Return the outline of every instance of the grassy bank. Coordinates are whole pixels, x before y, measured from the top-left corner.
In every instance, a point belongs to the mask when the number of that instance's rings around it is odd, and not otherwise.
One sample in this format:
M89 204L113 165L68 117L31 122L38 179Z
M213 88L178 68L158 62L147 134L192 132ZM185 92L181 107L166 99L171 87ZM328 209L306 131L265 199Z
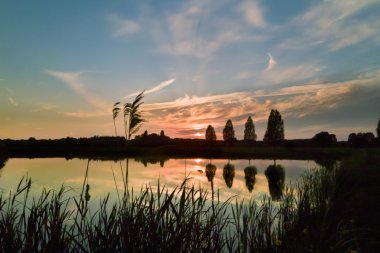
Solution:
M130 192L121 193L119 201L111 204L108 197L101 201L98 210L89 210L89 196L84 183L82 194L75 198L65 198L67 189L63 187L56 191L43 191L39 198L30 197L31 179L23 179L14 193L0 195L0 252L7 252L348 252L352 250L360 252L371 252L379 247L379 209L376 205L380 195L377 184L380 174L380 157L364 151L362 154L344 160L339 167L312 171L304 175L298 183L286 189L279 202L274 202L268 198L261 202L237 203L233 198L226 202L219 201L217 192L213 193L187 185L186 181L171 192L159 185L155 188L149 186L143 187L140 193Z

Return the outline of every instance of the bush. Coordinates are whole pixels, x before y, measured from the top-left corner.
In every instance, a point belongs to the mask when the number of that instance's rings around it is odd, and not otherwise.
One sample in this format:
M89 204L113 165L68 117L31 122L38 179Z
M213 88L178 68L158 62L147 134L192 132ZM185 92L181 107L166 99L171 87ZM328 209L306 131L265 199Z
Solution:
M337 143L337 139L335 135L336 134L330 134L327 132L321 132L317 134L312 138L312 139L317 146L324 147L328 147L333 146Z

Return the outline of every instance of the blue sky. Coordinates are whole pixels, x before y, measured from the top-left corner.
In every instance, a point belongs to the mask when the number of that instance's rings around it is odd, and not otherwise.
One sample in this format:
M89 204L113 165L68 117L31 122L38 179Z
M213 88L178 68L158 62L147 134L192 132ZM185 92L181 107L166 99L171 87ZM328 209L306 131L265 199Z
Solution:
M285 121L285 137L290 138L309 138L323 129L335 134L343 141L351 132L374 131L380 115L380 35L380 0L280 1L206 1L6 1L0 3L0 138L55 138L71 136L113 135L111 108L115 101L125 102L133 99L133 93L146 89L144 109L148 122L141 129L156 133L162 129L172 137L202 137L207 124L215 125L219 137L227 119L232 118L239 139L242 135L242 127L249 114L253 117L259 139L263 138L270 109L279 109ZM122 132L122 123L119 119L117 128Z

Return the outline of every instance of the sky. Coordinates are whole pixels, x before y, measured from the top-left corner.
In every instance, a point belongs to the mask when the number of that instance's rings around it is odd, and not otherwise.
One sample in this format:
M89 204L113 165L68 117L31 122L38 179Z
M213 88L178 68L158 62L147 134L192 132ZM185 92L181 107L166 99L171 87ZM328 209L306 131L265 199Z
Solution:
M222 130L227 120L232 119L238 140L242 138L245 120L252 115L259 141L263 138L270 110L278 109L283 117L286 139L310 138L322 130L336 134L339 140L346 140L350 132L375 132L380 113L380 0L310 0L296 1L254 0L234 1L230 0L104 1L96 0L70 1L51 1L47 0L25 1L1 0L0 8L0 139L51 138L114 135L112 107L115 102L131 102L138 93L145 89L143 109L146 121L140 130L159 133L161 129L172 138L203 138L208 124L215 126L218 139L222 138ZM120 135L124 132L122 118L117 118L117 129Z

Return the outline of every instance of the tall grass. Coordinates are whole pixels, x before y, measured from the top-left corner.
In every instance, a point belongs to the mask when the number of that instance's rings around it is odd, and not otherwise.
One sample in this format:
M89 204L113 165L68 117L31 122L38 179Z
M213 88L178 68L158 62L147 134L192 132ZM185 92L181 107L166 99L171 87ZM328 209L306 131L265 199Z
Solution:
M65 197L68 189L63 186L58 190L43 190L38 198L30 196L31 178L22 178L15 192L0 195L0 252L7 252L346 252L350 250L360 250L358 234L348 217L340 217L336 211L341 184L338 176L340 168L330 170L322 169L308 172L295 184L285 188L279 202L266 198L260 203L253 201L241 202L231 199L221 202L217 191L215 198L203 189L188 185L187 179L172 191L158 183L157 187L143 186L138 194L131 190L120 196L118 200L111 203L109 195L102 199L97 210L91 210L88 205L90 200L85 189L79 197Z

